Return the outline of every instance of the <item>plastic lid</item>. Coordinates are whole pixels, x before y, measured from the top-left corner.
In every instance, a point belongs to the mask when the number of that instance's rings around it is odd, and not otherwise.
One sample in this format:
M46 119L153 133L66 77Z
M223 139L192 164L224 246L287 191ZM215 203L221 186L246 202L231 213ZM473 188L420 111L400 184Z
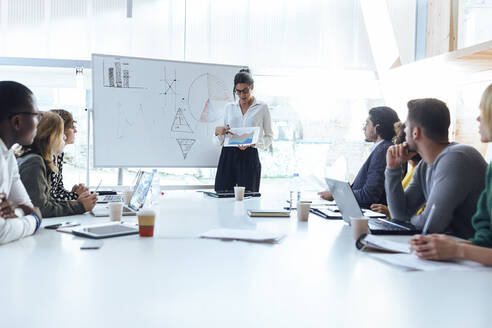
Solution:
M150 208L140 208L137 214L139 216L141 216L156 215L156 211Z
M298 177L300 175L298 173L294 173L293 175L294 177Z

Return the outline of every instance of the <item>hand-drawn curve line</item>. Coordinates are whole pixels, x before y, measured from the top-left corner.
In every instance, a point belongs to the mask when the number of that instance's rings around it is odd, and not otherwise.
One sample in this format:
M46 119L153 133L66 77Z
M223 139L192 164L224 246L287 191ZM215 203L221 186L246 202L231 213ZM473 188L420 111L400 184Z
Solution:
M191 83L188 89L188 106L191 115L196 121L204 123L217 121L221 116L216 113L221 111L223 107L217 108L213 106L223 102L224 104L232 100L227 93L227 89L221 79L209 73L203 73L195 78ZM203 81L201 80L205 80L207 92L207 98L202 104L198 105L199 108L192 103L193 99L193 86Z

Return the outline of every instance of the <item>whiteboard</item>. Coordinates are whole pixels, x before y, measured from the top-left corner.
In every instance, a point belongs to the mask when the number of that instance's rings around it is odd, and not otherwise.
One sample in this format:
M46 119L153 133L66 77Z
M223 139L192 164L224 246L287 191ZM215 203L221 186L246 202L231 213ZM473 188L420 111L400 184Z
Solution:
M234 76L243 66L222 65L212 64L93 54L92 63L94 167L217 167L221 147L214 142L215 126L223 125L224 105L234 100L232 93Z

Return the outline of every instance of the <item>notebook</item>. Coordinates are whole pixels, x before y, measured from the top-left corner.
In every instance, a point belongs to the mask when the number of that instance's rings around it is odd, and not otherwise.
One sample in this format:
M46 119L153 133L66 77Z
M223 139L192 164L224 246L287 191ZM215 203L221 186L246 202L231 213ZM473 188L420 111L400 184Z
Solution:
M247 212L250 217L290 217L290 211L286 210L263 209L262 209L248 209Z
M135 215L138 211L143 205L151 185L153 177L153 173L141 171L138 174L131 198L128 205L123 205L123 211L122 215L126 216L131 215ZM107 204L98 204L92 209L91 214L97 217L102 217L110 215L109 209Z
M335 200L344 221L350 224L350 217L362 217L364 216L369 218L369 229L372 234L387 235L411 235L420 233L421 231L409 223L400 222L393 220L389 220L382 218L371 218L371 215L367 212L363 213L348 182L341 181L333 179L325 178L327 184Z

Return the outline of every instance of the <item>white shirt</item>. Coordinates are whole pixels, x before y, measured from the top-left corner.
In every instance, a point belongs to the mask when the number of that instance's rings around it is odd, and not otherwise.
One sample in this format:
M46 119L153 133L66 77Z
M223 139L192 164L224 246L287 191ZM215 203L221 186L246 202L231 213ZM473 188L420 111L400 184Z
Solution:
M9 201L19 204L23 204L33 206L25 188L20 179L18 167L13 150L9 150L0 138L0 191L6 194ZM37 222L35 217L31 215L28 215L23 217L10 219L5 219L0 217L0 244L7 243L35 233Z
M238 100L237 102L229 103L225 106L224 126L229 126L230 128L251 127L260 127L260 132L257 144L256 145L257 148L266 149L272 144L273 136L272 126L270 113L267 104L259 101L253 98L253 102L244 115L243 116ZM222 146L225 137L222 135L218 137L219 142Z

